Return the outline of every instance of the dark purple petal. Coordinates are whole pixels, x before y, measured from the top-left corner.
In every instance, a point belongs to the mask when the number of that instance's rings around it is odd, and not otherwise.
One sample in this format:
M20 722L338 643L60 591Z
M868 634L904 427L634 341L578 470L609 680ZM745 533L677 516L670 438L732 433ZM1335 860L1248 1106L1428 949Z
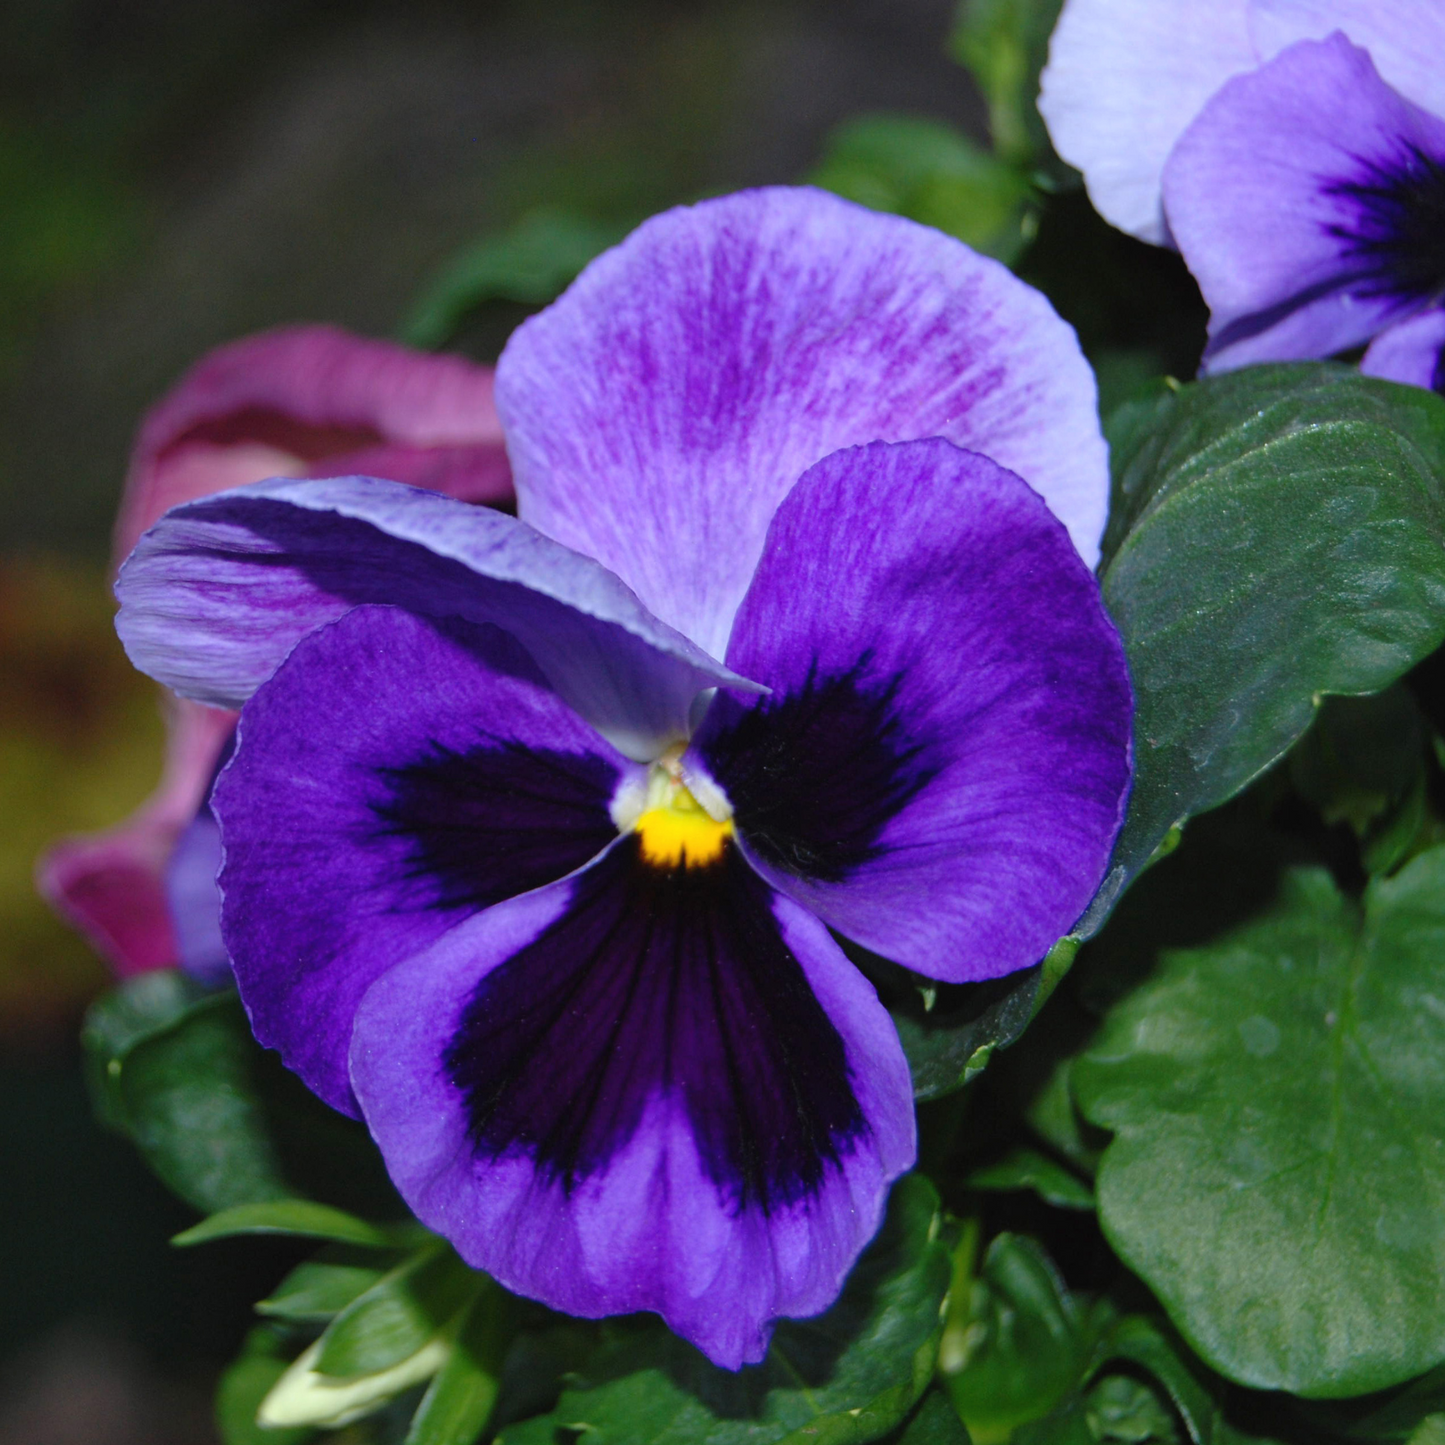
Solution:
M982 457L938 440L840 451L808 472L776 513L757 575L740 611L728 655L774 689L760 702L720 691L683 765L684 775L701 768L729 796L742 843L767 878L843 933L918 972L956 982L995 977L1035 963L1078 918L1103 874L1121 818L1129 777L1130 696L1122 648L1093 578L1040 498L1015 476Z
M429 487L471 501L502 501L511 497L500 423L493 403L493 372L457 356L417 352L392 342L356 336L331 326L309 325L279 328L231 342L203 356L146 416L137 436L116 529L117 562L126 556L144 531L173 505L257 480L282 475L374 475ZM424 455L434 459L429 477L417 476ZM368 464L340 464L366 455Z
M1435 390L1445 396L1445 309L1435 306L1381 332L1371 344L1361 362L1361 369L1365 374Z
M718 655L758 559L772 512L805 469L838 448L864 442L940 435L991 455L1029 480L1062 518L1087 560L1094 560L1107 504L1107 466L1096 418L1094 382L1072 332L1042 296L999 265L937 231L811 190L778 188L741 193L657 216L592 264L558 302L516 330L498 366L497 397L507 430L521 518L616 571L657 615Z
M353 1109L346 1069L352 1014L371 981L483 908L562 877L598 854L616 835L608 804L628 764L547 689L530 660L507 634L454 619L430 624L400 609L366 606L306 637L242 713L236 757L222 774L212 797L225 844L223 933L257 1036L334 1107Z
M240 706L301 637L358 604L385 602L431 617L454 615L504 626L520 640L564 699L631 756L650 757L686 733L690 705L698 691L735 676L645 610L629 590L601 566L499 513L383 480L354 478L261 483L174 509L144 536L120 574L118 630L135 665L181 694L223 706Z
M352 1054L352 1083L394 1180L419 1218L451 1239L466 1260L516 1291L583 1317L652 1309L718 1363L732 1368L762 1358L774 1318L815 1314L833 1301L853 1260L877 1228L889 1182L912 1163L915 1144L910 1080L895 1031L873 992L816 920L766 887L731 847L713 865L662 870L644 862L632 834L577 877L489 910L373 984L358 1012Z
M1429 302L1445 287L1445 122L1409 103L1381 80L1368 54L1337 34L1324 41L1297 42L1265 66L1224 86L1180 140L1164 172L1164 194L1171 230L1212 311L1207 369L1217 371L1256 362L1327 356L1365 342L1384 326Z

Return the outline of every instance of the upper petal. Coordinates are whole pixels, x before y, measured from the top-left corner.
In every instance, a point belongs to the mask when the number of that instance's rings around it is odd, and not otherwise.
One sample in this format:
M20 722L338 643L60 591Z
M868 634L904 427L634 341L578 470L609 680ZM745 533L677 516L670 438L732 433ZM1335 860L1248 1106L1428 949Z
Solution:
M1406 98L1438 115L1445 115L1445 7L1416 0L1250 0L1250 30L1261 58L1266 60L1300 39L1323 39L1338 29L1353 42L1369 51L1381 76Z
M1164 244L1168 238L1160 196L1161 174L1172 147L1202 106L1226 79L1259 63L1249 31L1249 0L1067 0L1051 39L1048 63L1042 73L1039 106L1059 156L1083 172L1092 204L1110 223L1147 241Z
M1122 647L1092 577L1043 503L1020 479L983 457L935 440L841 451L810 470L778 510L756 578L739 613L729 655L774 689L761 702L720 691L682 766L703 768L730 798L741 842L770 881L843 933L918 972L956 982L994 977L1035 963L1079 917L1103 875L1121 818L1130 772L1130 696Z
M543 685L529 659L506 633L453 620L431 624L397 608L365 606L305 638L241 714L238 749L212 795L224 843L223 934L256 1035L334 1107L353 1108L345 1063L353 1013L365 989L382 973L496 901L554 881L587 862L616 837L608 806L626 764Z
M1265 361L1326 356L1368 340L1386 321L1426 302L1442 283L1433 196L1445 190L1445 123L1406 101L1381 80L1368 54L1337 33L1324 41L1300 41L1262 67L1223 86L1180 140L1164 173L1165 198L1172 232L1211 309L1209 370ZM1423 214L1411 220L1416 188L1427 189Z
M1042 297L999 265L938 232L813 190L776 188L742 193L656 216L590 266L558 302L517 329L499 362L497 392L516 478L520 515L549 535L613 568L657 615L719 654L756 564L772 512L807 467L844 445L938 435L987 453L1028 479L1064 522L1086 560L1094 561L1107 502L1106 456L1096 423L1094 382L1073 334Z
M691 701L699 691L736 676L648 612L630 590L604 568L505 515L395 483L354 476L328 480L261 483L175 508L145 535L120 573L118 630L134 665L181 694L220 706L239 707L305 634L360 603L390 603L430 617L453 615L503 626L519 638L563 698L632 757L650 757L686 732Z
M634 834L576 877L490 909L378 980L357 1012L351 1063L355 1091L394 1181L419 1218L451 1239L463 1257L515 1291L583 1317L652 1309L721 1365L733 1368L762 1358L774 1318L817 1314L834 1300L850 1267L880 1223L889 1183L914 1160L915 1139L910 1080L895 1030L875 994L815 919L768 888L731 847L708 867L659 869L644 862Z
M458 357L417 352L391 342L359 337L332 326L283 327L221 346L200 359L146 416L137 434L116 529L117 561L127 555L143 532L173 505L263 478L280 475L364 473L427 486L474 501L504 500L510 493L490 370ZM427 474L418 452L432 453Z

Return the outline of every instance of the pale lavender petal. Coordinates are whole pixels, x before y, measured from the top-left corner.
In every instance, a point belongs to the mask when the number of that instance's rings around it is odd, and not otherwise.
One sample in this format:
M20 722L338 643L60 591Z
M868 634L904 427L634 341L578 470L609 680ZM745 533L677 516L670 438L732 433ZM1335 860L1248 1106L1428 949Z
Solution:
M1365 374L1445 393L1445 310L1437 305L1381 332L1371 344L1362 360L1360 369Z
M125 557L145 530L173 505L272 476L367 474L429 487L472 501L506 501L510 495L500 422L493 403L493 372L459 357L421 353L388 341L359 337L329 325L283 327L221 346L198 361L146 416L137 435L116 530L117 562ZM416 452L436 452L430 477L418 476L422 463Z
M850 938L921 973L955 982L991 978L1036 963L1081 915L1104 873L1122 815L1130 773L1130 694L1121 642L1102 605L1098 586L1039 497L1018 478L985 458L937 440L841 451L810 470L778 510L757 575L740 611L728 657L774 689L761 701L719 692L682 768L700 767L732 802L740 841L768 879Z
M1338 29L1357 45L1369 51L1380 75L1406 98L1437 115L1445 115L1445 5L1423 0L1251 0L1250 30L1261 59L1269 59L1300 39L1324 39Z
M217 881L222 861L222 846L219 825L209 805L204 805L191 822L180 834L165 868L165 894L175 938L177 961L184 972L208 985L218 986L229 982L233 973L221 932L221 895Z
M345 1065L353 1012L373 979L491 904L561 878L594 857L617 836L608 806L629 765L546 688L532 662L508 634L453 619L429 623L399 608L362 606L306 637L241 713L236 755L220 776L212 797L224 844L222 932L256 1035L335 1108L354 1109Z
M584 1318L651 1309L719 1364L731 1368L761 1359L776 1317L816 1315L835 1299L850 1267L881 1221L888 1185L914 1160L915 1140L909 1072L889 1016L816 919L768 889L733 851L708 870L650 871L629 837L578 877L495 907L375 982L358 1011L352 1051L352 1082L393 1179L418 1218L451 1239L464 1258L518 1293Z
M1026 477L1061 518L1087 561L1095 560L1107 501L1107 461L1096 423L1094 382L1073 334L1041 296L1000 266L941 233L810 190L778 188L741 193L657 216L592 264L558 302L517 329L498 366L497 393L515 473L520 517L614 570L655 614L718 654L756 565L772 512L806 468L843 445L940 435L983 452Z
M1165 173L1165 198L1173 234L1212 311L1206 369L1216 371L1256 362L1326 356L1365 342L1382 327L1427 303L1445 282L1438 258L1438 237L1423 228L1420 216L1433 214L1428 198L1445 188L1445 123L1404 100L1379 78L1368 54L1337 34L1322 42L1301 41L1258 70L1230 81L1206 107L1175 149Z
M699 691L736 677L658 619L609 571L506 515L372 477L326 480L261 483L175 508L145 535L120 573L118 630L134 664L180 694L221 706L239 706L265 679L300 638L359 603L390 603L432 618L451 615L502 625L519 638L563 698L632 757L652 757L686 732L691 702Z
M1048 63L1042 73L1039 106L1057 154L1083 172L1093 206L1112 224L1147 241L1162 245L1169 239L1160 198L1161 175L1173 146L1207 100L1229 77L1254 67L1260 60L1250 40L1248 0L1067 0L1051 39Z

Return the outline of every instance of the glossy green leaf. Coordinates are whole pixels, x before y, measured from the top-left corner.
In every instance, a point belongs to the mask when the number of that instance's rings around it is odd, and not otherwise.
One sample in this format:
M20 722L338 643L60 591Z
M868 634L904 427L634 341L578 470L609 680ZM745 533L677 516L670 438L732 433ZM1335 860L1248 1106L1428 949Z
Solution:
M216 1421L223 1445L300 1445L316 1434L310 1427L264 1429L255 1422L259 1405L288 1367L279 1333L264 1326L250 1332L240 1354L222 1374L216 1394Z
M1036 1150L1018 1147L997 1162L974 1171L967 1180L970 1188L998 1192L1028 1190L1037 1194L1047 1202L1061 1208L1092 1211L1094 1199L1092 1188L1070 1170Z
M1003 1445L1017 1427L1047 1415L1077 1387L1089 1365L1103 1321L1099 1311L1072 1296L1048 1258L1031 1238L1004 1232L991 1240L976 1277L956 1276L939 1368L955 1405L977 1445Z
M1085 1415L1092 1439L1099 1442L1117 1442L1121 1445L1184 1445L1173 1412L1155 1390L1131 1375L1106 1373L1101 1374L1089 1388L1084 1399Z
M559 207L542 207L528 213L507 231L487 237L457 256L425 291L402 328L402 338L413 346L432 348L446 344L470 310L490 300L504 300L542 306L556 297L596 255L622 238L628 228L596 222Z
M349 1246L330 1246L315 1258L304 1262L291 1271L271 1295L255 1305L257 1313L291 1321L308 1322L329 1320L382 1278L386 1270L379 1265L377 1252Z
M1080 931L1095 931L1123 888L1183 819L1224 802L1277 760L1309 727L1322 695L1381 691L1445 638L1445 401L1424 390L1369 379L1345 368L1322 363L1245 369L1133 402L1110 426L1115 482L1102 581L1106 603L1124 638L1136 695L1135 774L1128 815L1105 883Z
M409 1230L375 1225L333 1207L307 1200L281 1199L235 1206L213 1215L175 1237L173 1243L184 1247L241 1234L281 1234L320 1238L343 1243L387 1249L394 1248L410 1239Z
M313 1368L319 1373L340 1380L387 1371L416 1354L454 1320L489 1281L465 1265L450 1247L437 1240L426 1245L382 1277L347 1306L324 1332Z
M1073 1068L1073 1084L1086 1117L1115 1134L1103 1156L1096 1185L1101 1222L1120 1256L1151 1285L1190 1344L1214 1367L1241 1383L1328 1398L1382 1390L1445 1360L1445 1315L1437 1283L1445 1274L1445 915L1445 847L1420 855L1393 878L1374 880L1360 909L1316 869L1288 874L1274 909L1204 948L1165 954L1156 975L1114 1010L1094 1046Z
M735 1373L719 1369L657 1324L629 1329L582 1368L549 1417L502 1431L504 1445L548 1441L559 1427L580 1428L588 1445L776 1445L851 1445L878 1440L906 1416L932 1376L941 1324L939 1313L948 1282L950 1262L939 1234L938 1197L928 1180L913 1174L895 1184L883 1229L853 1271L836 1306L815 1319L780 1323L766 1361Z
M1045 62L1049 38L1063 0L961 0L950 44L953 55L972 72L987 102L992 137L996 148L1003 157L1026 164L1048 150L1048 138L1036 107L1039 74Z
M481 1438L497 1399L499 1382L511 1334L511 1302L494 1286L483 1290L469 1312L448 1361L437 1374L417 1410L404 1445L472 1445Z
M809 182L873 209L903 215L961 239L974 248L1007 261L1019 252L1026 238L1025 218L1031 190L1027 177L1015 167L987 152L958 130L939 121L914 116L881 114L853 117L830 133L823 159L808 178Z

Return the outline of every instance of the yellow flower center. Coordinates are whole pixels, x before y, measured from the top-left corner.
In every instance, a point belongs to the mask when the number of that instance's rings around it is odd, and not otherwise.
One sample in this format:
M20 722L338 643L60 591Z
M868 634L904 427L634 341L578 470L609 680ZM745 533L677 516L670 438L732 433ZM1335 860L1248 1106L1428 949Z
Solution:
M675 795L664 805L649 808L639 816L634 826L639 837L642 858L657 867L702 866L717 862L733 830L732 820L718 821L707 814L685 786L678 784Z

